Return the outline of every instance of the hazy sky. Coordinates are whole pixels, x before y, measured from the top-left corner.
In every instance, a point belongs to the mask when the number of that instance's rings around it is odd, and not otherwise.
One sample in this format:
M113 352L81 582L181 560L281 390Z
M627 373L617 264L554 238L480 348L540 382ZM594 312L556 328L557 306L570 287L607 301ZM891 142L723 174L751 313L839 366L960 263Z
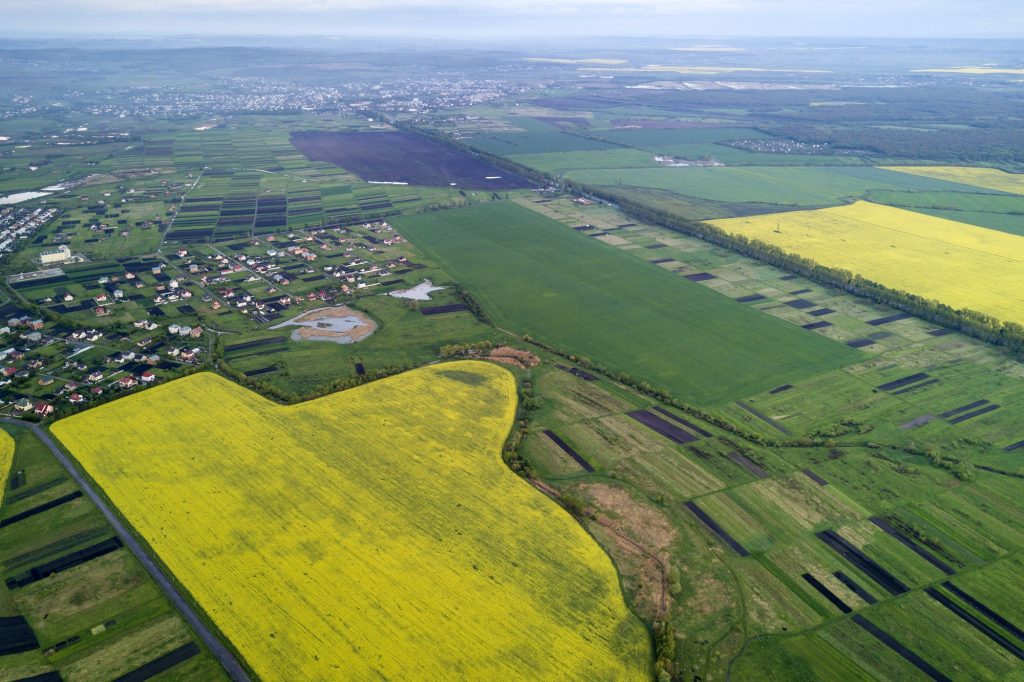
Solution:
M87 33L157 35L163 34L396 35L481 39L502 36L585 36L589 35L648 36L735 35L740 36L1024 37L1024 1L1020 0L0 0L0 34L27 38L64 33Z

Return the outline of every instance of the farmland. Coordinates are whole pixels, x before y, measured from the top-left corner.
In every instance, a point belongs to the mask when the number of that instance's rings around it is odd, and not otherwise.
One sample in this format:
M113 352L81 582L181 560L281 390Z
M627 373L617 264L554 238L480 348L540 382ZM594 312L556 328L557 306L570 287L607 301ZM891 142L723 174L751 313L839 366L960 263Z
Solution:
M405 132L370 133L297 132L292 135L292 142L310 161L324 161L336 164L358 175L366 181L436 186L456 185L470 189L502 190L526 187L530 184L524 179L508 171L504 171L486 162L423 137Z
M507 202L495 202L439 214L426 214L397 221L396 225L410 240L472 291L492 314L498 326L513 329L649 381L684 399L715 404L856 360L859 356L840 344L806 333L734 303L707 289L584 236L522 206Z
M0 192L50 192L0 212L1 266L0 411L9 420L41 421L41 431L5 424L15 443L12 464L0 449L0 609L0 680L58 674L65 680L222 679L226 674L36 433L50 428L253 678L396 678L763 680L1021 679L1024 668L1023 374L1018 241L1024 234L1020 113L1024 95L1012 72L1024 59L1018 45L980 41L726 41L563 46L538 53L402 46L375 37L373 50L314 41L300 50L254 48L6 49L0 63ZM344 306L371 322L375 332L350 345L293 340L285 321ZM984 314L956 313L708 231L704 220L887 285ZM17 277L59 245L76 257L45 276ZM428 280L441 288L417 301L389 296ZM949 63L987 66L926 73Z
M931 178L1014 194L1024 194L1024 175L1017 173L1008 173L1002 170L993 168L937 166L890 166L885 169Z
M199 374L60 422L53 429L261 679L322 679L341 669L354 676L420 677L450 674L454 670L489 677L536 679L642 679L649 656L646 632L623 605L616 575L606 556L570 517L506 469L497 456L515 412L515 385L509 372L492 365L462 362L432 366L309 403L282 408L210 374ZM143 434L133 424L157 413L165 414ZM178 485L186 476L190 482L188 494Z
M617 561L631 605L651 619L674 618L683 652L675 668L713 679L730 671L736 679L903 679L914 674L914 665L896 652L909 650L919 664L951 679L998 678L1016 673L1019 664L987 624L998 621L1012 630L1024 604L1017 593L994 599L994 588L1014 570L1016 548L1023 538L1000 520L1019 516L1020 505L1005 499L1014 479L986 473L967 483L884 444L873 451L846 439L841 447L766 448L743 445L708 422L664 408L604 378L574 376L564 368L550 367L533 376L542 401L523 451L545 479L566 495L582 499L589 513L584 520ZM824 385L846 392L859 385L870 364L830 374ZM798 386L757 400L778 415L781 397L797 390L809 400L828 388ZM636 420L638 410L674 426L678 439ZM871 436L886 442L896 431L877 428ZM679 582L665 592L658 573ZM888 361L914 362L904 354L887 353ZM980 377L960 383L983 391ZM928 396L905 398L927 405ZM818 399L825 412L836 404ZM853 550L841 555L830 543Z
M7 425L0 435L0 570L4 581L0 593L0 679L18 679L47 674L69 680L104 680L130 674L164 675L176 679L227 679L213 657L202 647L190 629L88 499L38 439L28 429Z
M1024 323L1024 302L1005 294L1024 285L1024 243L1017 236L909 211L865 202L858 202L851 205L814 211L785 213L714 221L717 225L728 232L764 241L830 266L846 269L890 287L939 301L952 307L979 311L1003 320ZM935 277L936 269L941 269L945 276Z

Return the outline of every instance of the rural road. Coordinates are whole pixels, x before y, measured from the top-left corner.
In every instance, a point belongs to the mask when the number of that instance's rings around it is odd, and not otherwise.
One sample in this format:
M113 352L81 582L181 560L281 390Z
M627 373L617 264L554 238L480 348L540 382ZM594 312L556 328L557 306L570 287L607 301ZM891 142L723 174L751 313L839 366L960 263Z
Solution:
M105 517L117 534L164 592L168 598L194 630L220 663L234 682L250 682L251 679L235 657L210 630L183 596L171 582L120 519L114 513L70 460L60 449L49 434L37 424L16 419L3 417L0 421L28 428L44 443Z

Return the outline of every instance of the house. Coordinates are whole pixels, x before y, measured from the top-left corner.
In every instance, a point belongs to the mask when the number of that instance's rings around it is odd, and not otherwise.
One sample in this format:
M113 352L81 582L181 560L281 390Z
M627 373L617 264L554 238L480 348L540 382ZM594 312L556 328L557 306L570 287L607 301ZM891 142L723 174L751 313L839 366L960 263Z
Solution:
M103 306L98 306L93 309L94 314L99 317L109 315L110 311Z
M197 338L201 336L203 332L202 326L198 326L191 329L188 335L193 338Z
M27 326L33 330L39 330L44 327L44 323L42 319L34 319L29 322Z
M40 260L43 265L58 264L66 262L71 259L72 255L68 245L60 245L55 248L43 249L40 254Z
M39 385L49 385L54 383L54 377L51 375L42 375L38 381Z
M179 327L178 334L181 336L186 336L191 335L193 330L191 326L183 325Z
M44 417L51 415L55 412L54 408L51 404L41 401L34 404L34 410L35 414Z
M95 386L90 389L90 393L97 396L102 394L103 392L103 388L98 386Z
M151 370L147 370L142 372L138 380L144 383L149 384L156 380L156 376Z
M180 329L180 325L176 324L170 324L167 328L169 334L178 334Z
M27 341L33 343L37 343L41 342L42 338L42 334L38 331L34 331L24 335L23 338Z
M81 404L85 402L85 397L80 393L75 392L68 396L68 401L72 404L76 405Z
M28 397L24 397L15 402L15 409L20 411L25 412L32 410L34 406L32 401Z
M86 381L93 383L98 382L102 380L104 376L101 371L97 370L92 372L86 377Z
M128 375L119 379L117 383L120 388L130 388L136 386L138 383L134 376Z
M18 369L16 367L8 366L3 368L2 373L5 378L8 378L13 376L17 373Z

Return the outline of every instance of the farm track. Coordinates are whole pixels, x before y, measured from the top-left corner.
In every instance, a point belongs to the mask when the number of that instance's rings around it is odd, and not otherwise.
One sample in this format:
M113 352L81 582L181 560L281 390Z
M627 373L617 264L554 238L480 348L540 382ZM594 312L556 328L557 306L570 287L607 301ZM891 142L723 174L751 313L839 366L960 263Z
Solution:
M128 528L99 495L91 484L57 445L50 434L37 424L0 416L0 421L29 428L50 451L96 506L124 543L161 589L177 610L193 629L234 682L250 682L251 679L236 658L200 618L194 609L142 546Z

